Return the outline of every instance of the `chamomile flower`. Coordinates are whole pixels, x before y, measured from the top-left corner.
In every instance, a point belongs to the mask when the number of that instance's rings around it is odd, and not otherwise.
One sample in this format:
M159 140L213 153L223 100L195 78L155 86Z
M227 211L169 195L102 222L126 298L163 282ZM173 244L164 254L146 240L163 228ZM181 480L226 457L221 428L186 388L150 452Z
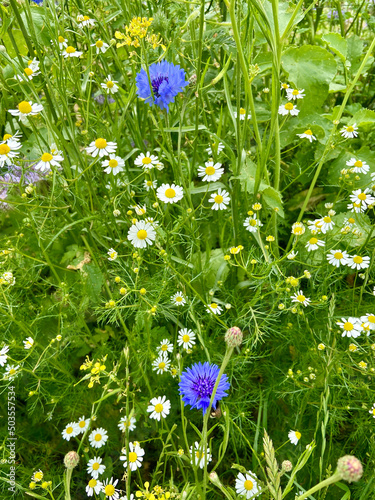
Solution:
M292 302L303 304L305 307L310 304L311 300L312 299L307 298L303 293L301 289L298 293L297 291L292 297L291 295Z
M329 263L337 267L341 265L346 265L349 257L348 253L346 251L342 251L339 249L335 249L337 250L330 250L327 256L327 259Z
M202 469L204 468L205 462L205 455L203 449L203 444L201 447L197 441L196 441L193 448L193 446L190 447L190 454L192 458L192 461L193 465L198 466ZM206 447L206 459L207 463L211 462L212 461L212 457L210 453L210 448Z
M222 308L216 303L212 302L211 304L208 304L208 309L207 307L206 312L215 314L216 315L220 315L222 311Z
M370 411L369 409L369 413L373 416L374 419L375 417L375 403L374 403L371 409Z
M293 100L302 99L305 97L304 90L305 89L300 89L302 90L288 88L287 90L286 88L286 96L288 100Z
M104 172L108 174L113 173L113 175L116 175L124 170L125 162L121 157L117 156L114 154L110 154L109 156L109 160L105 160L101 165L104 169Z
M172 303L177 306L181 306L187 303L182 292L178 292L172 296L171 299Z
M140 155L138 155L134 162L135 165L141 167L146 170L149 170L155 167L156 167L159 162L158 158L156 155L152 155L148 150L145 156L142 152Z
M68 40L64 38L64 37L60 35L57 40L59 47L60 50L62 50L68 46Z
M349 195L350 200L354 203L361 204L362 208L365 210L369 207L367 206L375 203L375 198L369 194L371 190L367 188L363 191L360 189L354 190L350 196Z
M80 27L84 27L88 26L89 27L93 27L95 24L95 20L86 15L78 15L77 18L77 22Z
M91 418L86 419L85 416L81 416L78 421L78 425L80 433L84 434L88 428L89 427L90 419Z
M5 164L10 165L13 163L13 159L17 157L20 154L16 151L22 147L22 146L18 141L10 139L7 140L0 144L0 168L2 168Z
M290 102L288 102L284 105L280 105L279 108L278 113L281 115L285 116L289 114L293 116L297 116L299 112L299 110Z
M89 146L85 148L87 153L91 155L91 156L95 158L99 155L99 158L101 158L115 152L117 148L117 143L113 142L107 142L104 138L99 138L91 142Z
M183 188L173 183L172 185L167 184L163 184L158 188L156 192L157 198L165 203L175 203L183 198Z
M153 180L144 180L144 186L147 192L151 190L149 189L156 189L157 187L157 180L151 181Z
M105 81L106 82L101 83L101 87L106 90L107 94L111 93L112 94L118 92L119 88L119 87L115 84L119 82L112 80L112 79L111 75L108 75L108 76Z
M16 79L21 82L23 82L26 77L28 80L32 80L34 77L39 75L40 74L39 67L39 61L37 65L32 64L31 62L23 71L23 75L15 75L15 79Z
M112 477L110 479L106 479L103 483L101 492L102 491L104 494L106 499L111 500L118 500L120 495L119 494L119 490L115 489L118 482L118 479L115 480L114 481Z
M43 109L43 105L35 103L33 105L32 101L23 101L18 104L18 109L12 110L8 110L13 116L17 116L19 117L21 121L25 121L28 117L36 115L40 113Z
M39 468L39 470L34 472L31 479L34 482L39 482L43 479L44 475L42 471Z
M91 44L91 47L96 47L96 54L103 53L105 53L109 47L109 45L101 40L102 39L98 39L94 44Z
M170 412L171 404L169 400L166 400L166 396L161 396L163 397L158 397L151 399L150 403L147 409L147 412L151 413L149 417L152 419L161 420L161 417L165 418Z
M141 467L143 459L145 453L143 448L140 447L138 443L134 442L129 442L129 452L128 457L125 455L120 456L120 460L124 461L124 467L127 468L128 466L128 460L129 462L129 466L131 471L135 471L136 469ZM126 453L125 449L121 449L123 453Z
M367 313L365 316L361 316L361 321L366 323L369 325L369 329L371 330L375 330L375 315L372 313Z
M246 229L247 230L252 233L258 232L258 228L263 226L263 224L258 218L257 220L257 215L255 212L253 215L246 218L243 224Z
M213 155L213 152L217 152L217 156L218 155L225 149L225 147L222 142L216 143L218 142L213 142L206 150L206 151L210 157L211 156Z
M215 163L215 165L213 161L209 161L205 163L205 167L199 166L198 169L198 175L199 177L203 177L202 181L212 182L216 181L220 179L224 172L224 168L221 168L222 163Z
M320 219L321 224L320 229L320 231L324 234L328 231L333 229L333 227L335 224L329 216L328 215Z
M129 207L129 208L133 208L138 216L140 216L146 214L147 208L146 210L146 205L141 206L139 205L134 205Z
M280 91L281 90L285 90L289 89L289 85L286 83L281 83Z
M144 221L138 221L130 227L128 233L127 238L132 244L136 248L145 248L149 245L152 245L155 240L156 236L154 226L152 223Z
M169 342L171 341L167 339L163 339L157 348L157 352L162 353L173 352L173 343Z
M292 234L296 235L297 236L303 235L305 231L305 227L302 222L295 222L292 226Z
M342 337L355 338L359 337L361 334L361 325L357 318L351 317L350 317L346 320L345 318L341 318L341 322L339 321L338 320L337 324L342 330Z
M100 495L99 494L102 490L103 483L100 480L93 478L92 477L86 487L86 491L88 497L93 496L94 492L95 492L96 495Z
M356 123L352 124L354 125L345 126L340 130L340 134L345 138L354 138L358 136L358 131L357 133L358 128L356 125Z
M306 129L302 134L295 134L301 138L305 138L309 140L311 143L314 140L316 140L316 137L315 137L310 129Z
M353 255L355 256L348 256L347 260L346 265L353 269L357 269L358 270L368 268L370 264L370 257L366 256L363 257L358 255Z
M178 334L179 333L177 341L178 345L183 347L186 350L190 349L194 344L195 346L195 339L196 337L194 333L191 329L184 328L180 330L179 330Z
M137 420L133 417L129 417L125 416L121 418L118 424L119 429L123 432L124 432L127 430L131 431L135 430L136 426L135 427L136 421Z
M52 167L59 167L61 163L64 159L60 151L57 150L55 145L52 145L49 151L43 153L40 158L38 163L35 165L35 169L44 172L48 172Z
M105 471L106 467L102 462L102 458L100 457L94 457L94 458L90 460L87 464L87 471L91 476L92 477L96 479Z
M229 194L226 190L219 188L217 192L217 193L212 194L210 199L208 201L209 203L213 203L212 207L212 210L225 210L230 202L230 198Z
M317 239L319 238L313 237L311 238L310 238L305 246L307 248L308 252L316 250L320 247L324 246L325 244L326 243L322 240Z
M367 207L365 204L365 209L363 206L361 202L353 202L348 204L347 205L347 209L353 212L358 213L363 213L366 211Z
M239 118L242 122L243 121L247 118L249 121L251 118L251 114L246 114L246 110L244 108L240 108L239 113ZM237 111L234 111L234 116L237 120Z
M288 437L291 443L295 445L297 445L299 441L301 438L301 433L297 431L291 430L290 430L288 434Z
M78 424L79 423L73 422L72 422L68 424L67 425L63 431L62 434L63 439L70 441L71 438L76 436L79 435L80 431Z
M297 252L293 251L292 251L287 255L287 259L290 260L294 260L296 257L298 253L298 250Z
M366 174L370 169L369 165L364 161L358 160L354 159L356 158L351 158L350 160L346 162L346 165L350 167L354 167L352 169L354 173L362 173Z
M7 353L9 350L9 346L4 346L0 351L0 366L4 367L5 363L6 364L8 356Z
M259 487L257 483L257 478L255 474L248 470L244 476L240 471L236 478L235 487L237 495L241 495L247 499L252 498L259 495L260 491Z
M89 438L88 437L91 446L95 448L100 448L105 444L108 439L108 435L106 430L102 428L97 428L90 433Z
M159 356L153 361L152 366L153 371L156 371L157 374L162 374L168 371L169 371L170 363L171 363L166 352L160 352Z
M65 58L70 58L79 57L84 53L79 51L78 51L72 46L67 46L61 53L61 55Z
M26 340L23 341L24 345L24 348L28 350L32 348L34 344L34 341L32 337L27 337Z
M107 253L109 255L108 259L109 261L113 261L117 259L118 253L112 248L110 248Z

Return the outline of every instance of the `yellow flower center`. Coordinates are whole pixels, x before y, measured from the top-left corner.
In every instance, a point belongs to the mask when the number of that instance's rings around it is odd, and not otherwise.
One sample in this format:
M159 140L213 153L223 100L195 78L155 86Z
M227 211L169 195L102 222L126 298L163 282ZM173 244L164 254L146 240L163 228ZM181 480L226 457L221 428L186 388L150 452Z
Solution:
M109 167L114 168L118 166L118 161L116 159L112 159L110 160L109 161Z
M215 203L220 204L223 202L223 196L219 195L216 195L214 198Z
M196 454L196 458L200 459L203 458L203 453L201 453L198 451L196 451L195 456Z
M137 232L137 238L143 240L147 238L147 231L143 229L142 229Z
M300 440L301 436L301 433L297 431L296 430L295 435L298 440Z
M83 420L79 422L79 426L80 428L84 428L86 424L85 420Z
M32 110L32 108L28 101L22 101L18 106L20 112L24 114L27 114L31 112Z
M354 130L353 126L349 126L346 128L347 132L353 132Z
M94 470L98 470L100 466L101 465L97 462L96 462L92 465L92 469Z
M253 484L251 480L246 480L244 483L244 488L248 491L252 490L253 486Z
M33 70L29 67L28 67L24 69L24 73L28 76L32 75L33 74Z
M357 264L361 264L363 262L363 258L360 256L356 255L353 259L353 263L354 262Z
M168 350L168 346L165 344L164 343L161 347L162 352L163 351L167 351Z
M254 227L255 225L256 227L256 223L257 224L255 219L251 219L249 223L250 223L250 225Z
M3 139L5 141L11 138L13 136L10 134L4 134Z
M69 45L66 49L66 53L71 54L76 52L76 49L74 47L70 46Z
M244 108L240 108L240 114L242 115L246 114L246 110Z
M175 300L177 301L175 302L182 302L183 298L181 296L177 296Z
M288 87L288 84L284 83L283 85L282 83L282 87L285 89L289 88Z
M214 167L212 166L210 166L205 169L205 173L208 175L213 175L215 172L216 171Z
M353 218L349 218L348 221L350 224L354 224L355 223L355 219Z
M99 139L95 140L95 147L98 149L102 149L106 148L107 144L107 142L106 140L102 138L97 138Z
M107 81L106 84L107 88L112 88L114 87L114 83L111 81Z
M345 322L343 326L344 330L349 331L350 331L354 329L354 325L350 322Z
M375 415L375 408L372 409L372 414Z
M360 193L358 196L359 199L363 201L366 200L367 196L365 193Z
M90 19L89 16L85 15L83 18L83 21L88 21Z
M210 305L211 309L215 309L219 306L215 303L211 303L211 307Z
M327 216L323 218L323 220L325 223L329 223L331 222L331 218L328 216Z
M98 442L99 441L101 441L102 437L102 435L98 433L99 434L96 434L94 439Z
M164 362L160 362L162 363L159 363L158 367L160 368L158 369L164 370L164 369L166 365Z
M150 157L145 157L142 159L142 163L145 164L150 164L152 161Z
M343 258L343 254L341 252L337 252L334 254L334 258L338 260L341 260Z
M186 334L182 337L184 343L188 343L190 340L190 336Z
M73 431L73 427L69 427L66 429L66 433L68 434L71 434Z
M150 187L152 186L152 180L151 182L150 180L146 182L147 186Z
M103 41L99 40L95 43L95 44L97 48L101 48L103 45Z
M297 300L302 303L303 302L307 299L306 298L304 295L299 294L297 297Z
M295 106L291 103L289 102L285 104L285 109L288 110L292 110L294 107Z
M312 131L309 129L305 131L304 134L307 135L312 135Z
M165 196L170 199L175 197L176 195L176 191L174 189L170 188L167 188L165 192Z
M163 405L159 403L159 405L158 403L155 407L155 412L160 413L163 411Z
M43 478L43 474L42 472L38 472L34 474L34 479L37 480L41 480Z
M53 156L52 154L48 153L44 153L41 158L42 161L44 162L48 162L52 160Z
M60 43L64 43L65 41L64 37L63 36L59 36L58 38L58 42Z
M318 241L318 239L314 237L312 237L309 241L310 244L315 245Z
M11 150L11 148L6 144L0 144L0 155L7 155Z
M357 160L354 164L355 167L361 167L363 166L363 162L359 160Z
M137 458L137 454L134 452L130 452L129 455L129 462L133 463L136 462Z
M97 482L97 480L95 479L91 479L88 484L89 484L90 487L93 488L96 486Z
M370 323L375 323L375 316L373 315L369 315L367 319Z
M113 485L109 484L107 486L106 484L104 491L107 496L112 496L115 492L115 487Z

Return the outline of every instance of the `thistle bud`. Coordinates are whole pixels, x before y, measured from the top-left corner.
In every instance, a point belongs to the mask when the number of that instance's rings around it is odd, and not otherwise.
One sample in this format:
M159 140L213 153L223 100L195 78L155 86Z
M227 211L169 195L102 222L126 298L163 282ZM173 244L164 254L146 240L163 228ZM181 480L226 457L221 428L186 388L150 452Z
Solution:
M78 465L79 461L79 456L75 451L71 451L67 453L64 458L64 465L65 465L67 469L72 469Z
M227 330L225 334L225 342L227 343L228 347L236 347L241 345L243 340L243 336L242 332L239 327L234 326Z
M363 468L361 462L354 456L347 455L339 458L337 465L337 471L341 476L341 478L350 483L359 481L361 479L363 472Z
M212 483L218 487L221 487L222 485L216 472L211 472L209 475L209 479Z
M292 463L288 460L284 460L281 465L282 471L289 472L291 471L293 467Z

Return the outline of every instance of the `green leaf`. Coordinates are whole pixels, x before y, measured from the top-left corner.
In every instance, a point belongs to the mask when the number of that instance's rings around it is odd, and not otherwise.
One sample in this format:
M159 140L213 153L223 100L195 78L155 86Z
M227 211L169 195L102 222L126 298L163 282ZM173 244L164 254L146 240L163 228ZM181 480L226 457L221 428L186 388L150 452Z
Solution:
M84 267L85 272L88 274L87 281L87 293L91 299L92 303L96 304L100 302L101 289L104 283L104 278L99 267L94 264L86 264Z
M336 33L329 33L322 36L322 40L326 42L329 46L332 51L341 58L344 63L347 57L347 40L343 38L340 34Z
M205 193L206 191L209 192L218 190L218 188L226 188L226 187L223 183L219 182L215 182L213 183L209 183L206 185L195 187L191 187L189 190L191 194Z
M373 129L373 124L375 121L375 112L371 110L364 108L356 112L351 120L351 122L356 123L359 127L363 128L367 131L369 131L372 127Z
M19 54L24 56L28 54L28 49L26 43L22 34L21 30L13 28L12 33L13 36L18 49ZM3 37L3 43L6 48L8 53L11 58L16 58L17 54L14 49L9 37L9 36L6 32Z
M284 218L285 216L282 202L281 193L272 187L270 186L264 190L262 194L263 194L263 199L267 204L267 205L273 209L277 208L278 210L278 215Z

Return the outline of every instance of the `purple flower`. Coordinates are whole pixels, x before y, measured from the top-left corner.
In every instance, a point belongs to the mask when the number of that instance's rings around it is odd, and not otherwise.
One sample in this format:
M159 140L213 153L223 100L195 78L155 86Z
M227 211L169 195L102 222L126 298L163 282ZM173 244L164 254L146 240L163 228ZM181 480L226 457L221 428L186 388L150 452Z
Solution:
M191 405L192 408L202 409L204 415L207 410L216 381L220 370L218 365L206 363L197 363L186 369L181 375L181 380L179 384L179 390L185 405ZM227 375L223 374L220 379L212 406L215 410L218 401L227 396L226 390L230 388Z
M188 83L185 79L185 72L179 65L175 65L166 61L161 61L163 62L151 64L149 67L149 71L152 88L153 96L152 96L147 72L142 68L140 72L136 75L137 91L138 97L143 98L150 106L155 104L161 108L169 111L168 107L169 103L174 102L174 97L180 92L182 92L184 87L188 85Z

